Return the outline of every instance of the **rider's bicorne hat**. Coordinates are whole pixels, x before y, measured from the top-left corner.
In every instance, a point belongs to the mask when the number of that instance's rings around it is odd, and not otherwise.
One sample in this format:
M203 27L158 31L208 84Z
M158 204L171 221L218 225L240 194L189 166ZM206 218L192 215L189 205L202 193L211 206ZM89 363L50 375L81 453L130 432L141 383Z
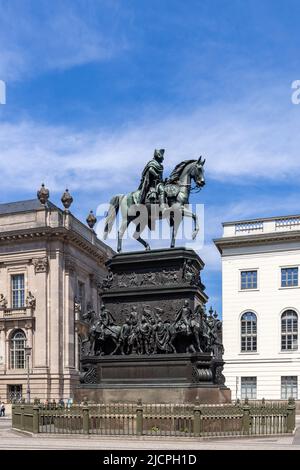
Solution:
M154 157L160 156L161 157L164 155L165 149L158 149L160 150L155 149L154 153Z

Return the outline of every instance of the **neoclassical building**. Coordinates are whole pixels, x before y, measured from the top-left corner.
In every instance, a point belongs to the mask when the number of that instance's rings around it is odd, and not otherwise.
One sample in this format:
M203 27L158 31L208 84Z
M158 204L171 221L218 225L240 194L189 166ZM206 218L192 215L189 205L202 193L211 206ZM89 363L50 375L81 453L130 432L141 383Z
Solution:
M72 397L74 388L79 382L79 348L74 303L76 298L82 309L91 308L98 309L100 300L97 291L97 285L106 275L105 263L112 254L110 248L100 241L93 230L76 219L67 209L63 210L48 201L43 205L39 199L30 200L0 205L0 400L9 401L13 398L27 397L29 389L31 398L50 399L67 398Z
M223 333L226 385L231 388L233 398L272 399L286 399L290 397L299 398L300 357L299 340L300 290L299 272L300 268L300 215L227 222L223 224L223 237L214 241L222 256L222 275Z

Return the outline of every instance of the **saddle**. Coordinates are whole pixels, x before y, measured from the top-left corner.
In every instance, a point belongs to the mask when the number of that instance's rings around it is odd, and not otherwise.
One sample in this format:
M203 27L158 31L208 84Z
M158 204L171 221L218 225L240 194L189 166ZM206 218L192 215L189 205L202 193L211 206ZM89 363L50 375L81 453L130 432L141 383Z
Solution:
M157 194L157 191L153 189L152 189L148 192L147 193L145 199L145 203L149 203L150 201L153 205L154 204L159 202ZM136 205L137 205L141 202L139 202L140 195L140 191L136 191L135 193L132 193L131 199L133 200L130 202Z
M158 203L158 200L157 191L153 189L149 191L146 196L146 202Z
M177 197L178 194L180 190L180 188L178 185L172 184L166 184L164 188L165 193L168 198L173 198Z

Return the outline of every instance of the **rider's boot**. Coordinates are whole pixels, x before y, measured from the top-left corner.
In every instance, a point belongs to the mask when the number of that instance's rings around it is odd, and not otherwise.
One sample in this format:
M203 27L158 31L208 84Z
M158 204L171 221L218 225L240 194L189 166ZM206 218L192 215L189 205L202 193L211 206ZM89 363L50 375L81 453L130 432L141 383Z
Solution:
M167 205L165 200L165 196L163 192L160 192L158 198L160 211L163 213L168 207L168 205Z

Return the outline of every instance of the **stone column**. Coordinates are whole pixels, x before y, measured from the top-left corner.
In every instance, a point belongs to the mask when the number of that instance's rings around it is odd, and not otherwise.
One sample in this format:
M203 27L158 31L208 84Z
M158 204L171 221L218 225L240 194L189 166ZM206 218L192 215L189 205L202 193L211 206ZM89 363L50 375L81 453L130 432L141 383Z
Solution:
M34 356L35 352L33 346L33 337L32 326L31 322L27 322L25 325L26 334L27 342L27 346L28 346L32 348L29 360L29 366L31 370L35 363L35 358ZM38 351L37 354L38 356Z
M76 270L76 265L71 259L67 258L65 259L64 294L64 367L67 369L75 369L75 329L74 306L74 300L76 293L76 288L75 284L76 278L75 274Z
M5 369L9 369L10 367L10 339L13 329L14 331L14 326L10 328L5 330Z
M63 243L59 242L52 242L51 247L49 263L49 309L48 313L49 331L49 357L51 381L51 398L59 399L62 395L63 379L63 330L64 328L63 321Z
M48 290L47 286L48 282L48 271L49 263L48 258L46 256L33 259L33 263L35 279L34 278L35 292L37 296L36 303L36 308L34 313L36 322L35 331L34 345L32 345L33 349L33 363L35 367L45 368L49 365L48 354Z
M1 324L0 327L0 371L4 371L6 367L6 360L5 335L5 328L4 324Z
M79 357L79 347L80 347L78 335L78 327L75 326L75 360L75 370L80 370Z

